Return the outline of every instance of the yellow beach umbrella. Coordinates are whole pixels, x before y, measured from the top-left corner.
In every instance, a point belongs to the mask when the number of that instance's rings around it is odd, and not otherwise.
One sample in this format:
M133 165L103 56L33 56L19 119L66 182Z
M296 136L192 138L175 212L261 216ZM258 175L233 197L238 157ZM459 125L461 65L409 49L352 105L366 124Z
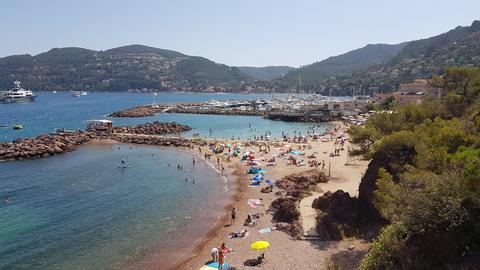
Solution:
M259 250L264 249L270 246L269 242L265 241L257 241L253 243L252 243L250 247L255 250Z

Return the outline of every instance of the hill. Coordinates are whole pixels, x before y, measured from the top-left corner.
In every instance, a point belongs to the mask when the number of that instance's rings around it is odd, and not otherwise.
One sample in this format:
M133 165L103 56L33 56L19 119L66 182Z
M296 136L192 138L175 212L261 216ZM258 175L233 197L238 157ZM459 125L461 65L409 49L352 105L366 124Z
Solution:
M20 80L26 88L34 90L85 90L90 91L120 91L129 89L187 91L236 91L242 89L243 82L250 78L236 68L215 63L205 58L185 55L179 52L140 45L131 45L102 51L71 47L67 48L55 48L35 56L27 55L18 55L0 58L0 89L10 89L13 81Z
M402 50L406 43L403 43L394 45L382 44L370 44L362 48L351 51L344 54L328 58L322 61L308 65L298 69L290 71L275 83L281 88L297 88L298 81L300 77L302 90L317 89L322 82L327 79L336 76L364 70L368 68L385 62L389 60Z
M288 66L274 66L258 67L238 66L237 68L244 73L255 79L262 80L271 80L279 78L283 76L288 72L295 69L295 68Z
M375 92L391 92L398 88L399 83L409 82L419 78L430 78L435 75L439 75L443 74L445 67L454 66L480 66L480 21L474 21L471 26L459 27L442 34L428 38L409 42L399 53L390 59L387 63L378 65L371 67L364 71L340 76L323 81L320 88L324 91L332 91L361 92L371 94Z

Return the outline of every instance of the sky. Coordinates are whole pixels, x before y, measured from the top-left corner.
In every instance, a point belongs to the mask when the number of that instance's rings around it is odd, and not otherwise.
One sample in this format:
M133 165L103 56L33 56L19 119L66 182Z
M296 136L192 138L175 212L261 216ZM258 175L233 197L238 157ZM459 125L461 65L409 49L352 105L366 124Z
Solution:
M475 20L480 20L480 0L403 0L399 1L381 0L274 0L123 0L0 0L0 57L16 54L37 54L55 47L79 47L100 50L131 44L140 44L177 51L190 55L202 56L223 64L238 66L288 65L298 67L374 43L384 43L393 44L437 35L459 26L469 25Z

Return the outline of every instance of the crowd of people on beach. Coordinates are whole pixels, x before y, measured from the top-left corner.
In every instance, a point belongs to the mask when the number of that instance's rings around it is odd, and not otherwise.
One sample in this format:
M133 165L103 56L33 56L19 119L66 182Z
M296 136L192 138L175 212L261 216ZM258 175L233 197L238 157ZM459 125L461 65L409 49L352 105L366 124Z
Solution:
M343 132L343 127L339 125L320 134L315 133L314 126L308 130L306 137L299 132L293 131L293 137L283 131L281 141L270 141L266 140L267 134L253 137L253 140L247 140L245 148L241 148L239 142L230 144L226 143L211 142L208 147L211 154L207 154L206 151L199 148L198 152L203 153L206 160L210 160L212 156L216 155L216 165L223 173L225 169L224 164L230 162L232 158L237 158L244 162L245 166L257 166L261 163L266 162L265 167L275 166L279 158L285 161L288 166L308 166L320 169L325 173L327 164L326 159L318 160L314 152L307 156L305 152L313 148L309 143L311 141L329 142L335 145L333 152L328 154L329 157L339 156L341 151L344 151L344 145L347 139ZM260 217L260 214L248 213L242 225L247 228L237 231L230 231L226 237L229 239L245 239L249 234L248 228L254 227ZM222 269L226 266L231 267L227 264L225 264L228 254L234 251L223 242L219 247L212 247L211 252L212 259L211 262L218 263L218 269ZM251 186L256 184L255 178L264 179L265 171L259 167L252 167L246 172L255 175L252 179ZM230 215L230 223L225 226L233 226L238 218L236 209L232 208ZM265 262L265 255L263 254L255 259L247 260L253 265L260 265ZM273 192L274 190L274 182L269 182L265 187L261 189L259 194ZM252 209L263 205L261 198L252 200ZM279 154L275 154L268 158L265 156L271 153L271 148L273 144L279 150ZM265 228L266 232L271 232L275 228ZM295 142L295 146L289 144ZM258 149L251 149L252 146ZM260 156L255 156L256 152ZM253 203L258 200L258 204Z

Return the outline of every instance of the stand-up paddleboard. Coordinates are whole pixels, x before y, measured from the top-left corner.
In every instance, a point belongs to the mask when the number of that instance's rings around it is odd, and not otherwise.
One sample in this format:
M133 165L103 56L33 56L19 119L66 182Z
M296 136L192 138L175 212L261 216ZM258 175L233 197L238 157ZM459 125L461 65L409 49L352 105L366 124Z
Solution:
M130 168L133 166L127 165L117 165L118 168Z

